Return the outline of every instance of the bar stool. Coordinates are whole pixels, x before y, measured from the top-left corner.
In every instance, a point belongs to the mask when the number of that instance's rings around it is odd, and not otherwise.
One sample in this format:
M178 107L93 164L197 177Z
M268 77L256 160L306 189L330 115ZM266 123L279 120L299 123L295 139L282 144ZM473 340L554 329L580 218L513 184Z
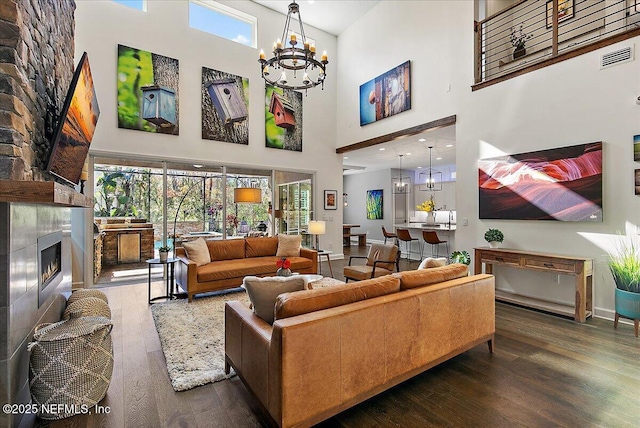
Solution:
M411 251L411 247L412 241L419 241L419 238L413 238L410 234L409 229L404 229L398 228L396 231L398 241L399 240L405 242L406 251L408 252L407 260L410 260ZM422 251L420 251L420 258L422 258Z
M386 245L388 237L389 238L394 238L394 241L397 241L397 236L396 234L391 232L387 232L384 226L380 226L382 227L382 232L385 239L384 238L384 242Z
M438 251L439 245L444 243L446 245L447 257L448 260L449 256L449 252L448 241L444 240L440 240L436 232L432 231L423 230L422 233L424 241L432 246L432 257L439 257ZM434 246L435 248L435 255L434 252Z

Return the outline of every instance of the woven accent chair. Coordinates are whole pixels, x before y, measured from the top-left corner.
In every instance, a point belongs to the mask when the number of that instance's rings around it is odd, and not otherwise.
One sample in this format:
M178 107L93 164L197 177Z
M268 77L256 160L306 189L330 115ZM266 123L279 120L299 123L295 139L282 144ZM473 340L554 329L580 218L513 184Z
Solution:
M400 254L398 246L391 244L372 244L367 256L350 256L348 265L343 268L343 274L347 283L350 279L358 281L388 275L393 273L394 265L399 273L399 256ZM366 265L352 265L353 259L366 259Z

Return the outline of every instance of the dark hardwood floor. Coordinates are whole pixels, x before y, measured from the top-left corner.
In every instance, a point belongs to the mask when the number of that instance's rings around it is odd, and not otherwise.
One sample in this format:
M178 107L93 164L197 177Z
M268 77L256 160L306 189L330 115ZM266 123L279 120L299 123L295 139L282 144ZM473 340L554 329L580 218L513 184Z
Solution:
M320 427L517 427L637 427L640 423L640 340L634 336L632 325L624 324L614 331L612 322L600 319L589 319L584 325L564 318L503 304L496 304L496 329L495 352L491 355L483 344L322 423ZM265 420L256 402L237 377L176 394L171 387L159 341L147 302L147 281L140 284L106 288L115 324L113 331L115 366L108 394L101 404L110 408L110 414L81 415L55 422L38 421L39 426L68 427L261 427ZM332 261L334 276L340 280L349 254L344 261ZM416 268L418 263L402 260L401 270ZM364 250L351 246L351 254L361 254ZM327 276L329 271L325 261L321 271Z

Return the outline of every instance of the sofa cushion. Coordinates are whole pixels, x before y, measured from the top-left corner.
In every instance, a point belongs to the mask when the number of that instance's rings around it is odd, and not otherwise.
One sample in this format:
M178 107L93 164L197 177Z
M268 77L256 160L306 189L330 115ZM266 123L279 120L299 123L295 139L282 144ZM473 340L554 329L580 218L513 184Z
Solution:
M276 299L275 308L275 320L290 317L343 305L367 299L394 293L400 290L400 280L390 275L379 278L371 279L354 283L350 283L324 288L308 290L298 293L288 293L282 294Z
M420 264L417 269L419 270L422 269L426 269L445 266L447 263L447 258L438 258L426 257Z
M278 244L277 249L276 256L281 257L287 257L300 256L300 251L301 241L302 235L286 235L278 234Z
M253 310L255 314L270 324L274 323L274 310L276 298L282 293L305 290L305 282L304 278L298 276L282 277L273 277L261 278L253 276L243 278L243 286L246 290L253 307Z
M468 266L463 264L455 263L446 266L427 269L399 272L392 275L400 280L400 287L402 290L420 287L446 281L457 278L468 276Z
M242 278L246 276L261 276L270 275L274 276L277 269L275 262L281 258L274 256L258 257L232 260L214 261L206 265L197 268L197 281L201 283L204 282L234 278ZM312 264L312 260L307 258L299 257L290 257L292 271L299 271L311 268Z
M223 260L240 259L245 257L245 239L227 239L225 240L213 240L207 241L207 243L209 250L211 261Z
M185 250L188 259L196 263L197 266L201 266L206 264L211 261L210 254L206 241L202 237L190 242L183 242L182 245Z
M245 257L249 258L254 257L271 256L275 256L277 251L278 245L278 237L265 237L263 238L247 238L245 242Z
M345 266L343 269L343 275L347 278L359 281L368 279L372 278L372 273L376 277L378 277L391 274L393 271L377 266L374 273L371 266L363 265L353 265L351 266Z

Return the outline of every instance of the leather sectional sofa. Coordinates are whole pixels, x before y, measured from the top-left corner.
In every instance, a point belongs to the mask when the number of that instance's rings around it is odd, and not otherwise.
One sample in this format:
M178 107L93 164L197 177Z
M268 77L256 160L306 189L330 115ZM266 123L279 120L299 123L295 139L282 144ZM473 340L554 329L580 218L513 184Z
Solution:
M241 286L245 276L274 276L277 269L276 261L281 258L276 256L278 245L278 237L263 237L257 238L218 240L206 241L210 256L212 262L198 267L195 262L189 260L183 247L176 247L176 283L188 293L189 303L195 294L222 290ZM300 248L300 256L287 257L291 262L291 271L303 274L317 274L317 251L305 248Z
M227 369L232 366L243 382L260 403L275 425L282 427L304 427L316 424L471 348L487 342L492 353L495 330L494 276L485 274L468 276L466 265L454 264L437 268L402 272L373 279L330 287L282 294L276 299L274 324L270 325L238 301L227 302L225 310L225 354Z

